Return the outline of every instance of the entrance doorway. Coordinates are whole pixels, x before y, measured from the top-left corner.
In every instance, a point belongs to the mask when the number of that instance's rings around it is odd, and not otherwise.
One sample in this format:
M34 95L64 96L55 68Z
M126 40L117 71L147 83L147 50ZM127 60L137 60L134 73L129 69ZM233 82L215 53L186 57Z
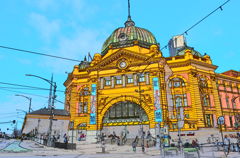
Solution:
M146 133L149 129L149 120L147 115L143 108L141 107L137 104L133 102L127 101L122 101L112 105L105 114L103 120L103 125L102 130L106 135L110 135L114 133L118 136L120 136L124 133L127 133L128 138L133 138L137 136L141 136L141 134L142 128Z

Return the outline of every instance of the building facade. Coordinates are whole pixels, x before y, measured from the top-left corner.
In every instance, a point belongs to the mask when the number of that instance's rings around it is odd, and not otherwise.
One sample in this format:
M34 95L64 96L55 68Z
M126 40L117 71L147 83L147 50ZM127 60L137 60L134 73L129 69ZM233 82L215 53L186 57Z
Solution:
M66 94L65 109L71 113L71 121L74 122L74 134L77 139L79 131L86 133L88 141L93 141L98 132L102 131L109 135L114 131L119 136L123 130L128 130L130 137L134 137L142 131L149 131L154 135L158 134L160 128L164 128L171 132L177 132L180 127L182 131L196 131L207 128L218 129L220 128L217 121L218 117L224 116L225 122L222 128L225 131L234 131L238 129L240 109L240 72L232 70L221 74L215 72L217 66L213 64L209 55L203 55L185 44L180 48L170 57L163 57L156 39L152 33L145 29L136 26L130 17L125 23L125 27L121 27L115 30L104 43L101 54L95 54L92 61L86 61L86 59L79 64L75 66L72 72L68 74L68 77L64 84L66 88Z
M46 108L43 108L26 114L22 128L22 133L24 134L28 134L34 136L38 138L45 137L47 137L50 129L51 110ZM60 109L54 109L53 112L54 116L53 114L51 129L51 136L59 137L59 141L63 142L63 136L68 133L69 125L70 115L66 110Z

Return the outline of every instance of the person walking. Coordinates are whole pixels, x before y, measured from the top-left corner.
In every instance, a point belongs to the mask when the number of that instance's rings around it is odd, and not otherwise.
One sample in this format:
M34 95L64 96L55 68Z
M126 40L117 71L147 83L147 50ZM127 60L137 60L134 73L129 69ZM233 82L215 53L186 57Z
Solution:
M137 135L132 143L132 147L134 152L136 152L136 148L138 143L139 138L138 140L138 136Z
M227 154L228 156L230 149L230 140L227 135L225 135L223 143L224 143L224 150Z
M149 148L149 144L151 140L152 136L149 130L147 133L146 140L147 138L147 142L146 147Z
M157 135L156 140L156 148L159 149L160 149L160 145L161 141L160 139L161 139L159 135Z

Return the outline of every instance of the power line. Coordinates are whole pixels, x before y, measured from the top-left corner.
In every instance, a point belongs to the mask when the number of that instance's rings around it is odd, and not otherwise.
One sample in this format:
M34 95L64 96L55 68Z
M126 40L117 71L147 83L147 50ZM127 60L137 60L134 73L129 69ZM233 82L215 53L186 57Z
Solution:
M0 48L12 50L21 52L28 53L32 54L45 56L49 57L56 58L64 60L72 61L77 62L82 62L80 60L72 59L64 57L57 56L44 53L37 52L33 51L27 50L16 48L5 46L0 45Z
M23 92L21 91L15 91L7 89L1 89L0 87L0 90L12 92L16 93L25 94L33 96L35 96L43 98L49 98L49 97L35 94ZM60 103L64 104L62 101L55 99L54 100ZM38 90L36 89L29 89L32 90ZM13 86L12 88L14 88ZM23 87L23 89L24 89L24 88Z
M221 10L223 10L223 6L230 2L230 0L225 1L222 5L221 5L211 12L204 17L198 21L193 25L183 32L181 35L185 35L184 34L188 35L188 32L198 25L214 13L219 10L223 11ZM167 45L166 45L159 50L161 50L165 49L169 46Z

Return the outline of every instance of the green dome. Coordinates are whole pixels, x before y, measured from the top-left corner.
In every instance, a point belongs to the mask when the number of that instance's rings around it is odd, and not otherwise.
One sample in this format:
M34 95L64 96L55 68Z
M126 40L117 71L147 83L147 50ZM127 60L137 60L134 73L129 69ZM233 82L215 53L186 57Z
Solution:
M104 43L102 49L102 55L105 55L108 50L110 45L113 47L111 48L120 48L128 46L132 46L134 45L134 41L138 41L138 45L139 45L145 48L149 48L152 44L157 44L156 38L154 36L151 32L145 29L134 26L136 24L132 21L128 21L125 23L125 27L121 27L115 30L107 39Z
M189 49L190 51L191 49L191 53L196 56L201 57L202 57L201 53L200 53L193 48L193 47L186 46L182 48L183 49L178 50L178 53L177 51L176 56L184 55L185 54L185 50Z

